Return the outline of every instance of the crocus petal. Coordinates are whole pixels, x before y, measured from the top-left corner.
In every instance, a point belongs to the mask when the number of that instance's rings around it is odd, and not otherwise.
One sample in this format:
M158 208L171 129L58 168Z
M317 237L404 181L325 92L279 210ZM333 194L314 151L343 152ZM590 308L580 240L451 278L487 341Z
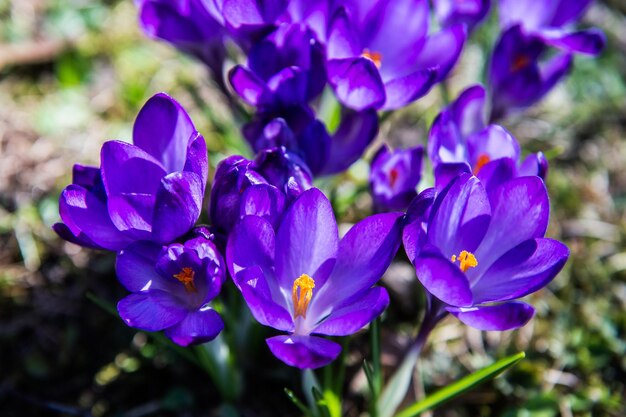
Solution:
M283 288L291 290L294 281L303 274L307 274L315 280L316 286L322 287L334 265L338 244L338 230L332 207L329 201L320 190L313 188L302 193L295 201L286 214L280 226L276 236L276 273L279 284Z
M206 143L202 135L196 132L191 139L187 149L187 154L185 164L183 170L184 171L195 173L201 180L203 193L205 189L208 175L208 157Z
M547 176L549 165L548 160L542 152L539 152L535 154L529 154L524 160L520 166L518 170L518 176L530 176L535 175L545 180Z
M288 15L294 20L292 21L305 23L313 32L316 38L321 42L325 42L329 16L329 4L326 2L313 2L306 0L291 0L287 9Z
M571 54L567 53L557 54L548 61L540 66L540 71L543 82L542 91L542 95L543 95L553 88L561 79L571 71L573 64L573 58Z
M537 177L518 177L500 186L488 195L491 201L492 215L488 231L475 254L478 264L474 270L477 275L486 270L493 262L511 249L526 240L543 237L547 228L549 213L549 203L547 191L542 180Z
M440 194L435 202L431 218L429 223L428 238L433 245L440 249L443 255L449 257L453 255L458 255L462 251L474 252L478 246L486 232L490 217L490 207L486 192L483 186L477 178L463 173L450 185L448 189Z
M488 193L490 193L501 185L509 181L517 176L516 167L517 160L510 158L501 158L489 162L482 167L477 174L478 177Z
M182 170L185 163L188 145L196 130L189 116L180 104L165 93L159 93L148 100L139 113L136 119L133 130L133 140L134 144L145 151L159 161L168 173Z
M425 95L435 83L437 72L431 69L417 71L403 77L392 79L384 83L386 98L381 110L394 110L403 107L412 102Z
M507 303L490 306L482 306L465 309L460 309L448 308L449 313L450 312L465 324L477 329L487 331L502 331L515 329L524 325L531 319L534 314L534 308L526 303L518 302L509 302Z
M352 155L352 150L361 146L361 138L368 139L367 132L360 136L352 137L338 136L336 140L332 140L324 124L320 121L316 119L309 123L298 138L298 146L303 154L305 159L306 164L314 175L318 175L324 172L323 170L328 169L332 174L340 158L338 156L330 157L331 146L335 151L335 155L342 155L345 149L349 150L348 157ZM375 123L377 127L377 117L374 111ZM368 146L364 144L363 149ZM345 158L341 163L345 163ZM363 124L358 126L364 127ZM339 130L341 133L341 126Z
M294 324L291 313L287 311L285 307L286 303L283 294L273 294L267 281L274 281L273 277L268 280L259 266L255 266L241 271L237 273L233 276L233 280L240 290L254 318L263 325L272 327L279 330L290 332L294 330Z
M72 183L83 187L87 189L91 189L101 182L100 169L96 167L86 166L79 164L74 164L72 171Z
M466 142L466 137L461 134L460 128L458 123L454 117L454 113L448 109L444 109L435 119L430 130L428 140L428 153L433 165L436 170L441 163L466 163L469 159Z
M560 2L556 1L552 2L538 2L531 0L499 0L499 6L498 8L501 27L505 29L511 26L522 23L527 30L537 29L549 25L551 16L553 15L553 10ZM576 3L576 1L566 1L565 3Z
M275 240L275 235L273 227L267 220L257 216L247 216L242 218L241 222L237 225L229 235L226 251L226 257L229 271L232 277L240 270L257 266L267 273L271 272L274 262Z
M352 298L359 298L381 278L396 254L401 242L402 224L401 213L384 213L368 217L353 226L341 240L337 254L337 262L328 281L314 297L310 307L310 316L320 318L328 314L329 310L352 303Z
M247 26L261 26L271 24L284 12L288 4L288 0L264 0L260 1L254 0L224 0L222 6L222 12L224 19L232 28L236 29Z
M77 231L76 234L64 223L56 223L52 225L52 228L57 234L60 238L74 244L85 247L95 249L105 249L98 245L80 231Z
M429 25L429 6L427 0L395 0L391 2L378 2L378 10L374 9L368 14L368 18L372 18L378 25L371 33L372 38L368 46L371 51L382 52L383 72L385 71L384 67L389 65L398 67L405 66L419 48L427 34Z
M268 346L273 354L280 360L288 365L303 369L312 369L324 366L336 359L341 350L341 346L334 342L322 338L310 336L283 335L270 338L266 340Z
M461 136L466 137L474 133L481 131L486 126L487 116L485 107L487 98L485 88L481 85L475 85L468 88L462 92L452 105L453 118L460 132Z
M224 326L223 320L216 311L207 307L194 312L190 312L182 321L166 329L165 334L173 341L177 344L183 346L211 341L220 333Z
M283 68L283 69L269 79L267 85L271 92L285 105L296 105L300 103L305 103L307 100L308 73L297 67L292 67Z
M422 252L414 261L417 276L419 280L428 292L447 304L454 306L468 306L472 305L473 298L468 279L458 266L455 266L449 259L439 255L429 254Z
M346 11L344 7L340 7L334 14L329 26L327 45L327 57L331 60L356 57L361 53L354 30Z
M454 0L435 0L433 3L437 17L441 24L441 26L445 28L457 23L464 23L470 31L485 18L489 11L491 0L472 0L459 2Z
M244 101L253 106L258 106L262 104L267 104L267 93L265 83L258 77L248 69L240 65L233 68L229 73L229 79L232 86L235 91Z
M274 186L267 184L256 184L249 187L242 196L240 211L240 216L253 215L263 217L271 223L273 227L277 227L286 205L286 199L284 193Z
M550 26L558 27L574 21L580 18L592 1L593 0L576 0L574 1L562 0L557 3L558 5L552 17L551 24Z
M462 51L467 37L467 31L463 24L458 24L428 37L424 45L420 51L416 65L422 68L431 68L436 69L436 81L438 82L444 79L457 62Z
M385 89L380 75L374 63L370 59L360 57L355 59L350 58L342 59L336 59L328 61L327 65L329 80L339 101L348 107L358 111L371 108L379 108L385 101Z
M135 1L140 8L139 15L140 24L144 32L149 36L155 38L160 38L175 43L181 43L200 42L204 40L202 32L194 25L190 23L189 19L170 5L160 3L156 1Z
M164 177L156 194L152 231L154 240L163 243L168 243L187 232L191 229L199 217L202 206L204 192L201 179L194 172L175 172Z
M472 135L467 138L467 142L471 163L475 167L475 171L479 172L478 162L481 157L485 156L491 160L502 158L510 158L516 162L519 158L520 150L519 145L515 138L505 129L498 125L489 125L484 129Z
M382 313L389 303L389 297L387 291L381 287L374 287L369 290L359 299L353 301L341 308L333 310L328 317L312 330L312 333L334 336L345 336L350 335L358 331L377 317Z
M592 55L597 55L603 50L606 44L606 38L603 32L598 29L593 28L586 30L571 33L563 30L553 29L547 30L543 30L539 33L546 43L550 45L568 52L574 52Z
M59 209L61 217L69 230L77 239L77 241L82 241L86 237L88 242L92 242L99 247L106 249L115 251L121 249L131 243L132 239L118 230L111 221L109 215L106 205L92 193L77 185L70 185L63 190L60 196L59 203Z
M421 192L411 203L407 211L406 224L403 230L403 245L409 260L413 263L427 239L424 224L428 219L433 202L434 202L436 193L434 188L430 188Z
M162 247L151 242L142 241L133 243L118 253L115 268L118 279L123 286L131 292L137 292L144 290L155 289L154 284L160 283L161 279L155 268L156 262L161 251ZM156 289L164 289L157 286Z
M110 196L107 205L110 218L116 228L130 236L136 240L149 240L151 236L153 214L155 199L155 195L147 194L124 193Z
M184 319L188 311L175 300L174 296L167 292L158 290L152 290L145 292L131 294L119 301L117 308L120 316L128 326L150 331L158 331L174 325Z
M101 151L101 170L103 182L108 195L131 193L152 194L156 192L161 178L168 173L156 158L137 146L118 141L108 141L103 144Z
M452 180L456 179L459 175L464 174L473 174L470 165L466 162L459 162L457 163L442 163L438 164L434 170L435 184L435 188L439 193L443 190L449 185Z
M474 298L476 303L482 303L494 301L505 301L522 297L542 288L557 275L564 265L569 255L569 249L561 242L550 239L540 238L523 242L503 255L484 273L473 287Z
M346 170L351 165L361 156L367 147L377 135L379 126L378 119L375 109L361 112L346 112L342 117L341 123L330 141L330 145L329 154L326 160L323 168L321 174L326 175L332 174Z

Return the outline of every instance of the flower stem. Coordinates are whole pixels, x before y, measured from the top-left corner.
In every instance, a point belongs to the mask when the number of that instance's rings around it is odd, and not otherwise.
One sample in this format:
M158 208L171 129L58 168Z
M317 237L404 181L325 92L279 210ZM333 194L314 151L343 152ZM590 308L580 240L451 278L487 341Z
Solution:
M378 413L377 417L391 417L404 398L411 384L413 372L418 358L431 332L435 327L447 314L441 303L436 300L427 299L427 309L422 323L415 339L406 352L400 365L385 387L378 404Z
M382 387L382 376L380 358L380 319L378 316L370 325L370 336L372 360L372 390L370 402L370 417L378 417L378 400L379 400Z
M444 80L440 82L439 87L441 95L443 101L446 106L450 103L450 95L446 80Z

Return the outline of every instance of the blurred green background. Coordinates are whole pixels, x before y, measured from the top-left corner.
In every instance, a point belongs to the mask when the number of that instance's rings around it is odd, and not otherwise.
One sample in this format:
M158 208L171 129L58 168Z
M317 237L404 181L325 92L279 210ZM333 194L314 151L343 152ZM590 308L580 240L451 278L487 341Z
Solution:
M135 5L129 0L0 0L0 416L81 415L143 416L148 415L196 416L227 415L257 416L298 415L298 410L284 397L283 386L298 391L298 375L267 354L245 360L243 395L226 409L215 387L202 371L154 338L129 328L86 296L88 292L113 305L124 293L115 280L112 255L83 249L59 240L49 227L58 220L58 194L70 181L72 163L98 164L100 144L109 139L130 140L134 117L147 98L161 90L181 101L208 143L212 168L227 154L247 152L222 96L212 86L203 67L166 45L146 39L138 30ZM498 333L474 331L449 318L433 333L416 375L415 393L417 397L511 353L524 350L528 357L504 376L461 397L434 412L436 416L499 416L516 417L625 416L626 410L626 5L618 0L595 3L582 23L603 28L609 40L608 49L597 59L577 57L574 72L539 105L502 123L516 135L527 152L545 151L551 162L547 181L553 207L549 236L565 240L571 250L570 262L550 286L529 298L538 310L535 318L520 331ZM383 282L391 290L392 304L383 321L383 366L390 371L398 362L398 353L414 332L420 306L419 290L411 268L400 259L387 272ZM425 98L384 120L379 140L397 144L425 144L427 128L442 106L438 89ZM365 191L367 164L360 161L346 174L320 184L333 195L338 218L349 223L368 213L370 200ZM477 32L448 83L452 96L479 79L497 30L493 19ZM364 405L365 380L359 365L368 352L367 336L362 333L350 340L344 410L346 416L358 416Z

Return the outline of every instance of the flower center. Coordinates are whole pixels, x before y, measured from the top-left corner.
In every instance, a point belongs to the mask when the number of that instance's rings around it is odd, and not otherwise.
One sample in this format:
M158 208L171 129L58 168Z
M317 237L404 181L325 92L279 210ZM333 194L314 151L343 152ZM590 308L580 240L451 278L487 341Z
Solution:
M399 174L397 169L396 168L392 168L389 173L390 186L393 188L399 177Z
M515 56L511 65L511 72L516 72L521 70L527 67L531 62L531 60L527 55L523 54L519 54Z
M477 176L478 173L483 167L485 165L491 160L490 158L487 154L483 153L479 155L473 170L473 174Z
M303 274L293 282L292 297L294 309L294 319L300 316L306 319L306 312L313 294L313 288L315 288L315 283L313 279L306 274Z
M460 269L465 272L471 267L475 267L479 264L477 260L473 254L467 251L462 250L459 255L452 255L450 260L454 263L458 260L460 265Z
M365 48L362 53L361 56L370 60L374 63L377 68L380 68L382 63L382 54L378 52L372 51L368 50L370 49Z
M173 275L177 280L183 284L187 292L197 292L194 281L194 276L195 274L192 268L188 267L183 267L180 273Z

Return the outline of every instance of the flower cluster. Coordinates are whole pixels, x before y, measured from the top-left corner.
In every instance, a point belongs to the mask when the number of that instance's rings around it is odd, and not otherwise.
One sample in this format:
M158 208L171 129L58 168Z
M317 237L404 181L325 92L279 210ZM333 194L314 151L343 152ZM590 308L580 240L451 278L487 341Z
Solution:
M218 87L227 95L232 91L254 112L242 127L242 135L256 154L251 160L235 154L217 164L208 203L204 202L208 178L208 157L205 142L180 104L162 92L148 100L135 121L132 144L111 140L102 147L100 168L75 165L73 181L60 195L61 222L53 227L61 237L78 245L117 252L117 277L130 294L118 303L119 315L128 325L150 331L161 331L182 346L212 340L225 325L211 303L229 276L258 322L284 333L266 339L272 354L289 365L301 368L323 367L338 356L341 346L320 336L345 336L356 332L380 315L390 302L386 289L376 285L402 245L428 295L432 316L450 313L466 324L486 331L519 328L533 316L532 306L516 300L542 288L555 277L569 256L564 244L545 237L548 222L547 159L541 152L521 158L520 144L504 127L493 122L538 101L570 70L573 53L599 54L605 37L595 29L576 31L571 29L590 1L499 1L501 30L489 63L488 88L475 84L464 91L437 116L429 132L425 164L423 146L392 150L384 144L372 158L370 180L373 214L359 221L341 239L330 200L312 184L316 177L342 172L362 156L379 132L378 112L398 110L425 95L452 72L472 31L484 20L492 8L489 0L463 1L435 0L432 11L427 0L329 1L276 0L137 0L140 24L146 35L166 41L205 63ZM423 166L433 166L434 185L418 194ZM207 204L210 226L196 225ZM229 57L239 64L225 69ZM440 26L432 28L432 12Z

